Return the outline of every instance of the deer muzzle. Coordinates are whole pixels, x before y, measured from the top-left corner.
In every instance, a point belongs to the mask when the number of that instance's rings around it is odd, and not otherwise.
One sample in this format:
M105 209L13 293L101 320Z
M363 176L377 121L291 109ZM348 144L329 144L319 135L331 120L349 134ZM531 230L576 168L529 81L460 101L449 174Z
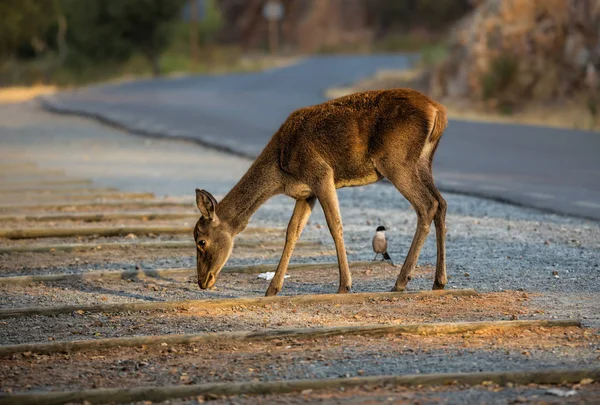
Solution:
M211 273L207 273L205 277L199 277L198 282L199 287L204 290L210 288L215 284L216 280L215 276Z

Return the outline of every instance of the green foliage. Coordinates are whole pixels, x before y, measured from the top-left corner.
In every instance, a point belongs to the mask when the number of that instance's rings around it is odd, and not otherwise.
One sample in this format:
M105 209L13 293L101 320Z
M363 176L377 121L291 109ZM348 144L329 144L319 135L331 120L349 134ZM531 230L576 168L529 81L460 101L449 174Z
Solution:
M430 66L434 66L446 59L448 56L448 49L446 44L440 43L435 43L437 44L427 45L422 47L420 51L421 59L420 61L421 65L428 67Z
M219 9L216 4L216 0L205 0L206 6L205 13L205 19L199 23L200 44L208 44L214 42L217 34L222 27L223 23L223 18Z
M370 0L367 5L370 16L376 21L381 35L385 35L391 32L408 32L414 28L427 28L428 30L440 32L444 30L447 26L461 17L467 12L473 8L471 0Z
M223 21L220 11L216 5L215 0L205 0L205 18L197 22L198 26L198 43L203 46L207 46L215 42L217 34L222 27ZM171 43L167 51L171 53L180 53L182 57L189 57L190 37L190 24L187 22L177 22L172 24L171 39Z
M518 71L518 60L515 56L508 54L504 54L492 60L489 70L481 76L481 82L484 100L500 96L513 82Z
M592 116L596 116L598 113L598 98L595 94L588 96L587 106L588 104L588 109L590 113Z
M417 35L401 34L396 34L394 35L390 35L385 38L380 40L375 43L373 48L377 51L390 52L413 52L425 50L436 46L437 38L433 37L429 37L425 38Z
M594 93L594 94L589 95L587 99L587 108L589 112L591 120L590 127L593 128L596 124L596 122L598 114L599 104L599 100L598 95Z
M159 56L169 44L170 30L172 21L178 16L185 0L62 0L70 29L68 33L67 41L72 52L68 62L73 66L100 61L123 61L129 59L135 52L141 52L151 63L155 74L159 73Z
M45 45L42 39L55 20L58 12L57 4L55 0L2 0L0 3L0 61L13 57L22 46L30 46L36 48L36 51L42 51Z

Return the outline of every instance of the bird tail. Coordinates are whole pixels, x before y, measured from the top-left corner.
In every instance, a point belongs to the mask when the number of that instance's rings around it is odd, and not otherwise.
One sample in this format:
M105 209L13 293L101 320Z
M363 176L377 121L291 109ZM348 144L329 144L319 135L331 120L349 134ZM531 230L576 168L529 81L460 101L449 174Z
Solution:
M390 255L386 252L385 253L384 251L383 256L385 260L390 260L391 262L391 259Z

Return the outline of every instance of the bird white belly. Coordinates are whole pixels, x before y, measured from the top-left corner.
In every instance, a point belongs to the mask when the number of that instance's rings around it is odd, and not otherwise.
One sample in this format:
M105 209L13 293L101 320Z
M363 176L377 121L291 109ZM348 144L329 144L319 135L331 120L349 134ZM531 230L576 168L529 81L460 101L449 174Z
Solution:
M373 239L373 248L376 253L384 253L387 249L387 243L385 235L385 233L380 231L377 231Z

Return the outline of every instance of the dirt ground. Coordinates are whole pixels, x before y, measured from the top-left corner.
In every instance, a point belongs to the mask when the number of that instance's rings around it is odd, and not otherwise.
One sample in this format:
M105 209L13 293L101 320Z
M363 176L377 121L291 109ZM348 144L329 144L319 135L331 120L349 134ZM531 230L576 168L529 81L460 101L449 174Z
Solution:
M106 313L72 313L52 316L52 322L47 322L47 317L39 316L0 319L1 326L0 339L1 344L13 344L42 341L94 339L111 337L128 336L176 334L189 334L205 332L237 331L311 327L348 326L375 324L381 325L446 322L544 319L544 310L531 304L525 293L493 293L475 297L462 297L454 296L381 299L367 299L352 303L335 304L329 303L313 303L307 304L279 303L260 306L237 306L229 308L205 308L196 305L183 309ZM175 300L165 287L152 283L147 283L140 294L129 293L128 298L149 301ZM71 290L49 290L48 294L44 296L46 305L77 304L76 300L62 302L51 299L61 293L69 295ZM110 291L125 294L119 290L105 286L98 294L98 304L106 304ZM190 283L185 287L190 297L195 293L195 283ZM36 291L25 287L19 294L35 296ZM260 292L266 289L266 282L261 280L253 283L260 286ZM111 297L112 302L119 300Z
M540 405L561 404L592 404L600 402L600 387L596 384L585 385L573 384L567 384L556 387L532 384L525 386L521 385L501 386L494 384L470 386L461 385L437 387L397 387L386 385L373 386L369 385L345 389L325 390L305 390L299 393L262 396L244 396L232 398L213 396L201 396L180 400L174 400L166 402L173 405L186 404L201 404L208 401L215 405L243 405L268 404L294 405L307 404L336 405L340 404L349 405L361 404L365 405L390 404L410 405L417 404L423 405L486 404L535 404ZM577 394L569 397L561 397L549 393L549 389L558 389L564 392L569 392L575 388Z
M88 351L81 353L42 355L27 353L0 360L4 390L45 390L50 387L73 390L106 387L123 387L139 385L167 385L227 381L267 381L306 378L331 378L374 375L510 370L512 362L520 362L524 369L541 368L560 368L574 363L581 364L598 365L598 336L577 328L533 328L522 331L497 331L451 335L425 336L404 335L333 337L303 340L299 339L280 339L268 342L262 341L248 342L222 341L203 344L144 346L136 348L120 348Z

